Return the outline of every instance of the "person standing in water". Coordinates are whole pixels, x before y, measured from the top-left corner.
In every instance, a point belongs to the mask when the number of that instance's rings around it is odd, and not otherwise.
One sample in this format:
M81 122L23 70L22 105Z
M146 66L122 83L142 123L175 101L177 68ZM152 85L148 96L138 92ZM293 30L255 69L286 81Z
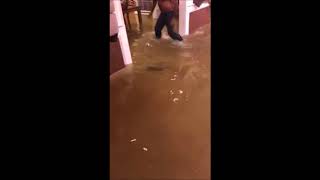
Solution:
M160 15L157 20L155 27L155 35L157 39L160 39L161 37L161 32L164 26L166 25L169 36L174 40L182 41L183 40L181 36L178 33L174 32L172 23L171 23L175 15L176 16L178 13L179 9L178 0L153 0L153 8L151 13L151 15L154 10L156 6L156 5L158 1L158 5L161 12Z

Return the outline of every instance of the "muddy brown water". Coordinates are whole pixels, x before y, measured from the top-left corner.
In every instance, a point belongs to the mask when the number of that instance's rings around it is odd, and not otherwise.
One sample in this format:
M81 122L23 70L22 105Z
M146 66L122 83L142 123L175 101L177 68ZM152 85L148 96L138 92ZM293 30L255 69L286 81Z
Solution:
M157 179L161 180L170 179L210 179L210 132L210 77L210 24L198 29L194 34L184 38L183 42L172 41L165 33L161 40L156 40L151 28L146 30L138 36L131 37L130 42L133 63L110 77L110 172L112 180L123 179L131 180L148 179Z

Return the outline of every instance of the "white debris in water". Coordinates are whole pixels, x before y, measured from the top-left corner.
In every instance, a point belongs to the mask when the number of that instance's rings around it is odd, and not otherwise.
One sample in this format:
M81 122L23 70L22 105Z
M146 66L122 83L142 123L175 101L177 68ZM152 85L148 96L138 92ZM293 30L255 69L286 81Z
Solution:
M174 73L173 78L170 79L172 80L176 80L176 79L178 75L175 74Z
M173 95L174 93L174 91L172 90L170 90L170 95Z
M179 90L179 93L182 94L184 92L181 90Z
M174 98L173 101L175 103L177 103L179 100L179 98Z
M146 43L147 48L148 47L152 47L153 46L149 43Z
M130 140L130 142L135 142L136 140L137 139L134 139Z
M149 150L145 147L141 148L145 151L147 151Z

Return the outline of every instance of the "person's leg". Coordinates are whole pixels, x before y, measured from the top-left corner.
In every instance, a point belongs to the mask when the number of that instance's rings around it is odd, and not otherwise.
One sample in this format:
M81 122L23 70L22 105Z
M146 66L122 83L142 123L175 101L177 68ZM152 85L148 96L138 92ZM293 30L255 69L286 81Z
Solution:
M174 16L174 12L168 12L166 17L166 21L165 19L167 30L169 35L172 39L181 41L183 40L181 36L178 33L174 32L172 22Z
M156 38L159 38L157 39L161 38L161 32L166 23L165 21L166 17L165 19L165 13L161 13L157 20L157 22L155 26L155 32Z

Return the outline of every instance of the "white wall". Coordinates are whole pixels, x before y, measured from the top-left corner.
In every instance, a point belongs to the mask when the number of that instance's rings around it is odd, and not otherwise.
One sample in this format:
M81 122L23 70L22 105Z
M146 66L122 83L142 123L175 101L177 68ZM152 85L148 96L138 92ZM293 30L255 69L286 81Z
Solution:
M109 1L113 1L118 24L119 28L119 31L118 36L122 53L125 65L132 64L132 60L131 53L128 40L126 29L123 17L122 9L120 0L111 0Z

